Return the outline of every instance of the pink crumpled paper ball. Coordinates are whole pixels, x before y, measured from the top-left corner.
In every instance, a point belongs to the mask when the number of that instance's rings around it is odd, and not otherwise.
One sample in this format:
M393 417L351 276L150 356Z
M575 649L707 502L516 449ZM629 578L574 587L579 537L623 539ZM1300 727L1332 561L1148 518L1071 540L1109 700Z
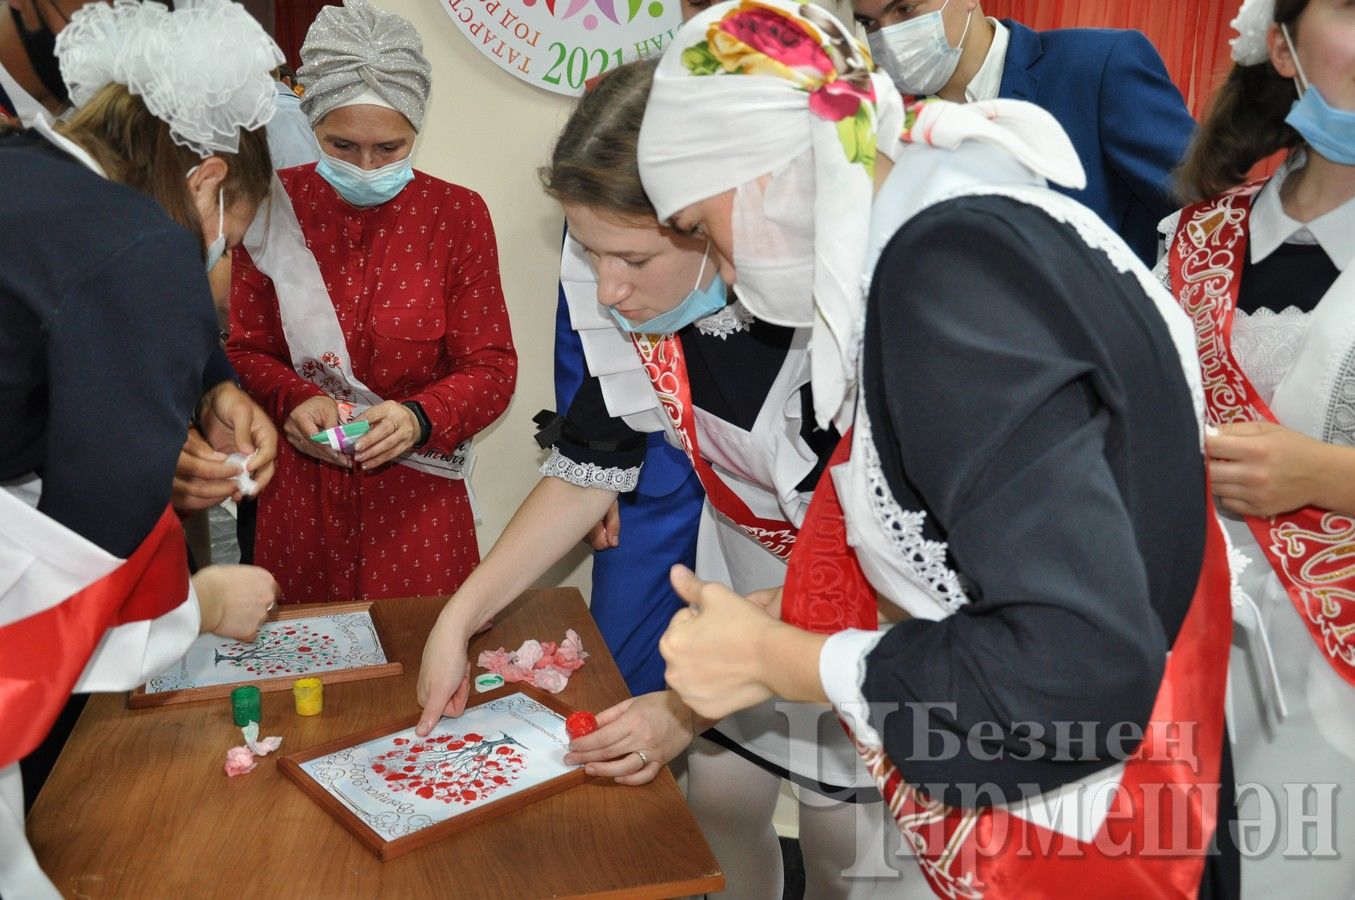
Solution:
M231 777L247 774L255 769L259 763L254 761L254 755L246 746L239 746L228 749L224 769L226 774Z
M229 777L247 774L256 768L255 755L264 756L276 750L282 742L281 736L273 736L260 739L258 735L258 723L251 722L242 728L245 745L231 748L227 752L224 770Z
M564 689L571 674L582 666L589 654L583 650L580 637L570 628L561 643L526 640L517 651L507 651L503 648L482 652L477 659L477 665L502 676L507 682L527 682L540 689L556 694Z

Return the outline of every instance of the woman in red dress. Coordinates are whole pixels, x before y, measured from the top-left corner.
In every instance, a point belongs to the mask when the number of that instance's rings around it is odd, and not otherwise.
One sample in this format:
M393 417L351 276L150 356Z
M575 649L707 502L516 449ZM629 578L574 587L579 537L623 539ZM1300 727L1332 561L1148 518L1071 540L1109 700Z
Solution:
M517 365L500 285L496 244L488 211L478 194L411 169L410 158L431 83L420 39L408 21L360 0L349 0L344 7L325 7L307 35L300 78L308 90L303 106L320 141L321 161L281 172L269 216L261 217L234 261L228 353L247 391L269 411L286 436L273 486L260 502L255 561L276 575L287 602L328 601L452 593L479 561L468 487L470 439L504 412L513 391ZM365 420L371 428L347 454L309 440L310 436L351 420Z

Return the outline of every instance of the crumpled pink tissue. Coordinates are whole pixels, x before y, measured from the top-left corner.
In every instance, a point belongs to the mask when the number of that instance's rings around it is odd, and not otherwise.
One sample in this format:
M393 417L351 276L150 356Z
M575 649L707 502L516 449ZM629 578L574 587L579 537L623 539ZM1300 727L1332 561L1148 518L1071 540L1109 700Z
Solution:
M502 676L507 682L527 682L540 689L556 694L564 689L571 674L582 666L589 654L583 650L580 638L574 630L568 629L564 640L558 644L554 642L542 642L532 639L526 641L515 651L498 650L481 652L476 665Z
M247 774L255 769L258 764L255 760L255 755L262 756L267 755L277 749L283 740L280 736L272 736L261 739L258 738L258 723L251 722L242 729L246 745L230 748L227 753L224 769L227 775L231 777Z

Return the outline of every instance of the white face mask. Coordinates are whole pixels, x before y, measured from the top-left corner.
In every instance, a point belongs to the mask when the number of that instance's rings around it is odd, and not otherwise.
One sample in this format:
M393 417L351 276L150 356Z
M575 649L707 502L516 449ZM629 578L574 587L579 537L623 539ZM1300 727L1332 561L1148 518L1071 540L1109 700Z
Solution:
M226 237L224 231L224 189L219 189L218 206L219 211L218 220L218 234L208 247L206 253L206 270L211 271L224 255L226 248Z
M736 270L735 294L755 317L784 327L808 327L814 323L814 181L811 152L802 154L760 186L757 179L736 188L732 211L733 262Z
M972 18L972 9L967 17L965 28L958 45L952 48L947 38L942 13L949 0L939 9L916 18L885 27L868 35L868 44L876 62L890 77L902 93L918 96L932 96L944 87L956 70Z
M226 237L224 231L224 187L219 189L218 200L218 221L217 236L208 246L206 252L206 271L211 271L224 255L226 248ZM195 165L186 172L185 178L191 177L199 167Z

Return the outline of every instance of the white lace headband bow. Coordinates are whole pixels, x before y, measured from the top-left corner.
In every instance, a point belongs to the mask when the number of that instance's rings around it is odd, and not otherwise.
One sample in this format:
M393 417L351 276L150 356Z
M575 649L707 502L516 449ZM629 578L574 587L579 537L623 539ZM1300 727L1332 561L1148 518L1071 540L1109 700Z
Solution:
M1244 0L1237 15L1231 22L1231 26L1237 34L1230 42L1232 59L1238 64L1246 66L1262 64L1269 58L1269 50L1266 39L1269 28L1275 21L1275 0Z
M78 10L56 40L56 53L74 105L80 108L108 84L123 84L144 102L151 113L168 125L174 141L205 158L216 152L238 152L240 130L254 130L268 124L276 110L276 91L271 73L285 59L274 41L240 4L226 0L180 0L173 12L154 0L116 0L115 4L91 3Z

